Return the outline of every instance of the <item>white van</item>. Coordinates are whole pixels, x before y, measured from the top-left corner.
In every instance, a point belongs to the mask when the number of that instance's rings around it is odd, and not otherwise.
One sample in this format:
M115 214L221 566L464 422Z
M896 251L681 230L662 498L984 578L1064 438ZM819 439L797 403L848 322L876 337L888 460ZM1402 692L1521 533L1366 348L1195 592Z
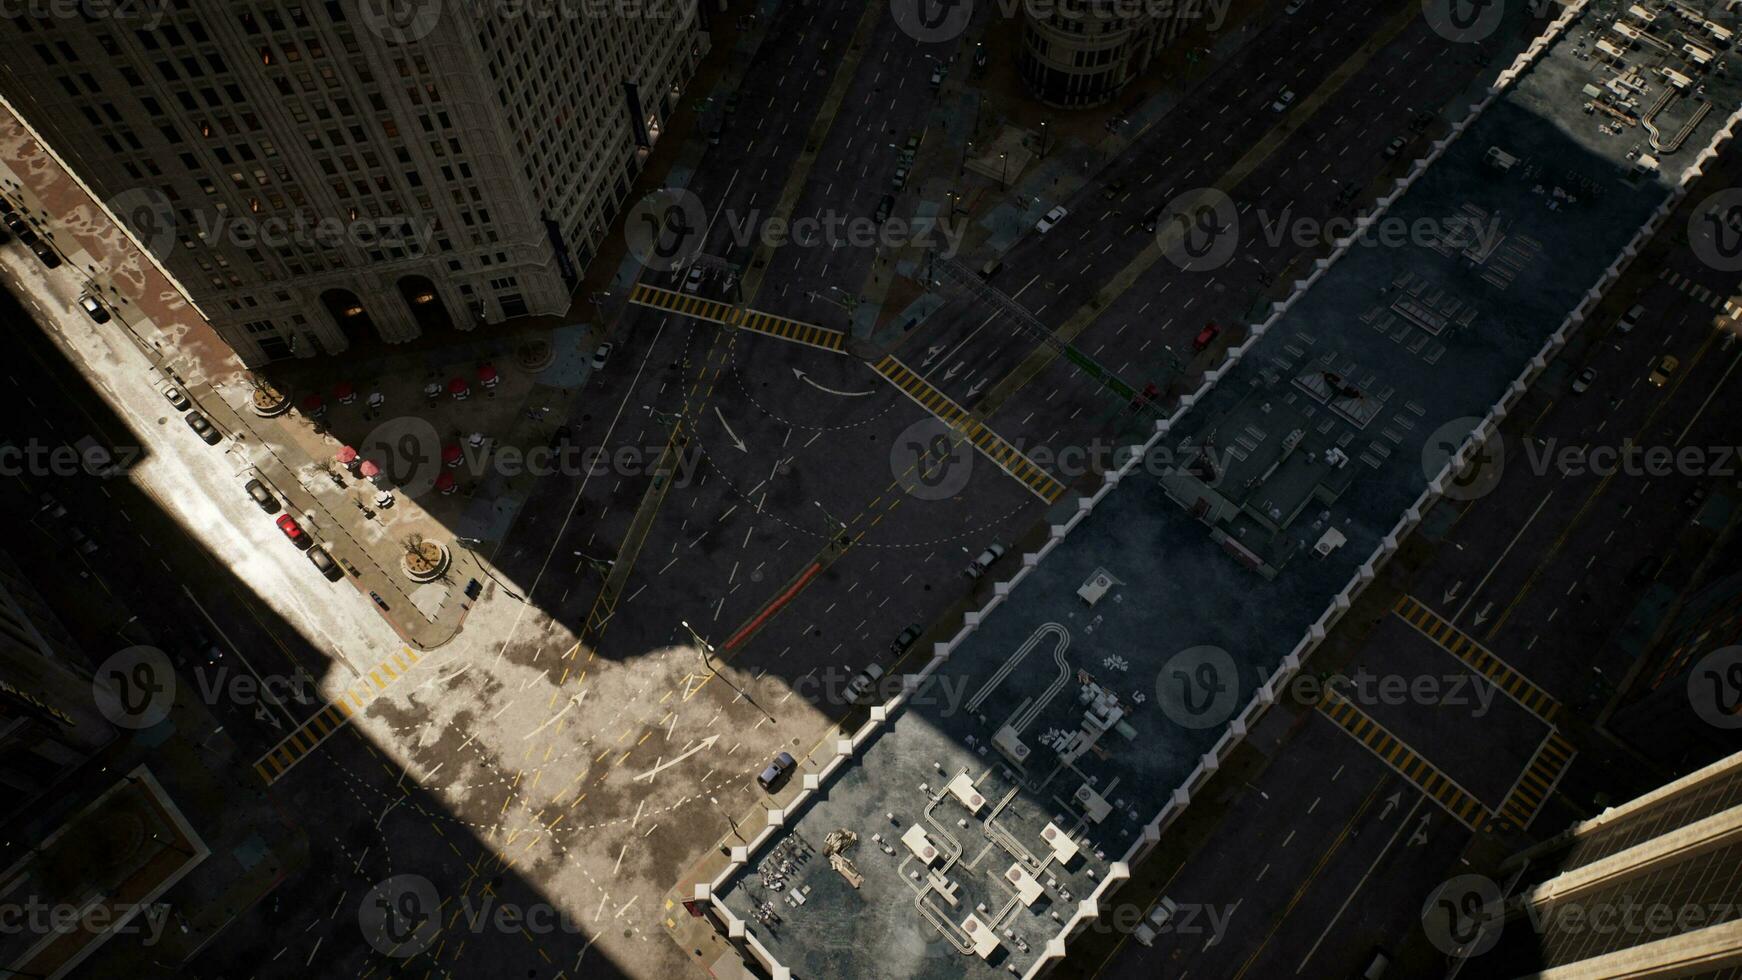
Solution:
M1618 332L1622 334L1630 333L1645 315L1645 307L1641 305L1635 305L1618 320L1616 326Z

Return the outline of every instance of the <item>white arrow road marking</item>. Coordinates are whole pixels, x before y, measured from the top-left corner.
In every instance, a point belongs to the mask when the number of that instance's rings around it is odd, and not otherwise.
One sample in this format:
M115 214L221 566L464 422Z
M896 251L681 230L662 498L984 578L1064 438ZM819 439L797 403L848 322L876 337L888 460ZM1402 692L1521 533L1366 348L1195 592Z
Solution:
M735 447L742 452L747 452L747 447L743 440L739 438L726 421L717 405L715 411L716 415Z
M712 747L718 740L719 736L715 734L708 737L687 751L669 761L662 762L647 772L633 778L638 781L645 780L650 781L657 774L683 761L699 752Z
M824 386L810 378L802 369L796 368L792 369L796 378L823 392L844 397L864 397L874 394L876 389L861 391L842 391Z

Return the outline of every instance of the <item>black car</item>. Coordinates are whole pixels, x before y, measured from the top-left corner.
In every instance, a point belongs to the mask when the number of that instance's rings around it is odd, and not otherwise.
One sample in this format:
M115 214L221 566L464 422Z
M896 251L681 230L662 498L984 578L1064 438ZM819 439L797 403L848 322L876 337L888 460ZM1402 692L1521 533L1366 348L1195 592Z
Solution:
M0 225L0 246L11 242L13 238L12 234L4 225Z
M796 766L796 761L792 755L784 751L777 754L768 766L758 775L757 780L765 791L772 792Z
M268 513L275 513L281 508L277 499L269 489L258 479L251 479L245 484L244 489L253 501L264 511Z
M894 196L891 194L886 194L880 199L875 216L875 221L880 224L888 219L893 209L894 203Z
M205 416L196 410L188 412L184 417L186 424L204 441L209 445L215 445L221 440L222 434Z
M62 261L56 252L46 243L39 242L32 246L32 251L43 265L50 270L61 266Z
M921 636L923 632L922 628L915 623L905 628L891 644L891 650L894 655L899 657L905 654Z
M1162 206L1158 205L1148 210L1142 218L1146 232L1153 233L1155 232L1163 210Z

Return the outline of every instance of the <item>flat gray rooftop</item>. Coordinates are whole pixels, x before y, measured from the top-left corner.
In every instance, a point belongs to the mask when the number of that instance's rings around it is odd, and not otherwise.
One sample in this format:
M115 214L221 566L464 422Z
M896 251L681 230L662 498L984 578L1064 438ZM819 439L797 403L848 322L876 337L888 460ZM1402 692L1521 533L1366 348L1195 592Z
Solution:
M1393 208L1388 220L1493 232L1477 242L1453 233L1407 243L1352 248L1168 436L1196 440L1243 402L1271 400L1346 449L1354 475L1349 490L1329 508L1312 500L1286 533L1307 549L1329 527L1342 531L1348 544L1325 558L1299 557L1271 581L1252 572L1211 541L1207 528L1160 491L1160 454L1121 483L956 651L927 687L799 817L789 834L816 849L779 893L760 883L757 855L721 898L798 978L988 977L1026 970L1111 862L1122 857L1256 688L1294 646L1425 486L1430 473L1484 416L1656 207L1742 98L1738 84L1714 73L1702 77L1714 106L1676 152L1656 153L1662 173L1630 177L1646 135L1636 126L1615 135L1598 130L1611 116L1585 112L1583 86L1615 77L1591 51L1616 6L1600 2L1503 99L1497 100ZM820 854L826 834L842 827L860 835L852 856L865 881L851 889ZM1001 945L989 959L961 951L970 912L994 930ZM1649 70L1678 56L1652 47L1634 52L1649 87L1638 97L1650 108L1667 83ZM1003 876L1019 861L1040 881L1044 895L1025 906ZM1316 393L1296 380L1329 371L1360 392L1359 398ZM1080 855L1061 865L1040 834L1049 821L1080 845ZM988 804L973 814L944 788L964 772ZM918 824L939 853L929 864L911 855L900 836ZM1116 580L1092 608L1077 591L1100 571ZM955 905L927 884L929 868L954 887ZM1486 160L1492 146L1519 161L1506 172ZM783 921L769 926L751 913L769 900ZM1688 26L1666 12L1658 20L1662 33ZM810 888L801 906L784 902L793 886ZM1019 764L993 744L1021 745Z

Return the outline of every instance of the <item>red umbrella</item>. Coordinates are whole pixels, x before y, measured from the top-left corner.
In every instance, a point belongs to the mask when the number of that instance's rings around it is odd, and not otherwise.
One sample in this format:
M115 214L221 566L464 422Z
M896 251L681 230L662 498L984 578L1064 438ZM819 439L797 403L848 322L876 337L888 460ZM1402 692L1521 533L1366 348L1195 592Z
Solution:
M437 477L434 486L436 490L444 494L448 494L453 493L457 489L455 479L452 473L442 472Z
M469 387L466 381L461 377L455 376L450 381L448 385L448 390L450 394L457 396L466 393Z
M372 478L380 474L380 469L378 465L372 461L365 459L361 464L359 472L364 478Z
M494 386L498 380L498 371L491 365L487 363L478 370L478 379L480 383L486 386Z
M447 444L443 450L443 461L449 467L457 467L461 461L462 457L462 450L458 444Z
M333 398L342 403L349 403L355 399L355 393L354 386L348 382L341 382L334 386L332 394Z
M352 447L348 446L343 446L336 455L337 462L344 464L350 464L356 460L358 455L356 450Z

